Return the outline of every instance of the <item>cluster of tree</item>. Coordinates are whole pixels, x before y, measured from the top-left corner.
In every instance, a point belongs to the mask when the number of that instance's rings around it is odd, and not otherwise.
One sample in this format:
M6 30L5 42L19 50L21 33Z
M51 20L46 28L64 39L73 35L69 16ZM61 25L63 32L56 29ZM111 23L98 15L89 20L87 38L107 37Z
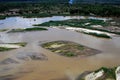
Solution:
M96 4L98 5L88 4L72 4L74 5L66 4L49 4L33 3L0 3L0 11L1 15L3 12L3 14L11 12L9 11L13 9L18 9L17 11L18 15L30 15L30 14L34 15L38 14L39 16L39 14L54 15L91 15L102 16L111 17L109 16L116 17L120 17L120 6L112 5L104 5Z

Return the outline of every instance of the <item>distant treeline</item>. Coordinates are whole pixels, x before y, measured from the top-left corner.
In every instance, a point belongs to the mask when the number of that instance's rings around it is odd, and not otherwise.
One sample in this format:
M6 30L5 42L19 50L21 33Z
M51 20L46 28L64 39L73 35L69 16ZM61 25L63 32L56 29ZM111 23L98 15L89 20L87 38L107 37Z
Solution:
M0 2L33 2L46 3L70 3L68 2L75 4L80 4L78 3L85 4L120 4L120 0L0 0Z
M88 15L96 16L111 17L120 17L120 6L118 5L105 5L95 4L97 5L91 4L72 4L74 5L66 4L49 4L33 3L0 3L0 16L13 16L17 15L18 16L33 17L41 17L56 15L85 15L90 16Z

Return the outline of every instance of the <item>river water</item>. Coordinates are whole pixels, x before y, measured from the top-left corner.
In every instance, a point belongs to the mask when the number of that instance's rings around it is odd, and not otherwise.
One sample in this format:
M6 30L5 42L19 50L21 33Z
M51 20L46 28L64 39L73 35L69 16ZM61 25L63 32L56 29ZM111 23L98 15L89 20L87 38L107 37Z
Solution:
M22 48L10 51L4 52L0 52L0 61L1 61L7 58L11 58L15 59L20 62L20 64L16 64L0 65L0 76L7 76L9 75L14 77L15 78L10 80L75 80L82 72L87 71L95 70L100 68L103 66L108 67L112 67L120 65L120 45L119 40L120 42L120 37L114 37L111 39L104 39L98 38L84 34L75 32L73 31L69 31L64 29L48 28L48 31L24 32L26 33L7 33L1 32L0 35L1 35L0 40L1 43L26 42L28 43L27 46ZM58 40L63 40L72 41L81 44L85 46L96 49L101 51L101 53L96 55L84 57L69 58L57 55L39 46L43 42L51 41L55 41ZM17 28L34 27L31 25L45 22L52 20L60 20L86 18L84 17L73 17L67 16L69 17L57 16L53 16L55 17L39 18L30 18L14 17L8 18L4 20L0 20L0 28ZM48 60L42 61L39 60L37 61L32 60L28 61L17 60L15 56L17 54L24 52L35 52L42 53L47 56ZM98 19L102 19L107 20L103 18L98 18Z

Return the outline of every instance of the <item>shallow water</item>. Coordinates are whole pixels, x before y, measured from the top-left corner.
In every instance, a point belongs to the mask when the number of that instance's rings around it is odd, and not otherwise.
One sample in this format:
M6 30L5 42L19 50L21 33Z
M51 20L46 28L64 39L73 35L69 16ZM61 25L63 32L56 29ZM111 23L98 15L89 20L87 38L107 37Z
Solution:
M97 69L103 66L107 67L111 67L120 65L120 57L119 59L120 53L120 45L119 40L120 42L120 37L113 37L113 39L104 39L98 38L80 33L75 32L62 29L48 28L48 31L38 31L34 32L16 33L8 33L10 34L5 33L1 33L0 42L4 43L17 42L27 42L28 44L27 46L22 48L10 51L0 53L0 61L1 61L7 58L11 58L16 60L20 63L18 64L12 64L4 65L0 65L0 76L11 75L11 77L15 77L15 80L75 80L79 74L85 71L88 71ZM102 53L96 55L85 57L68 58L63 56L60 56L40 47L40 44L44 42L51 41L55 41L57 40L63 40L72 41L89 47L102 51ZM39 60L35 61L34 60L26 61L17 59L15 55L16 55L22 52L33 52L42 53L47 56L48 60L42 61ZM15 24L15 26L19 24L23 25L25 25L21 27L27 27L25 26L29 23L30 25L29 20L30 19L26 19L28 22L26 20L25 23L21 24L22 22L19 23L19 22ZM8 28L10 28L9 22L5 27ZM11 21L13 20L13 23L14 23L14 18ZM1 21L4 22L5 22L5 20ZM43 17L43 21L44 23L44 19ZM10 24L12 25L10 26L14 25L14 24ZM16 27L20 27L22 26L18 26ZM32 25L34 23L33 21ZM4 23L3 27L5 25Z

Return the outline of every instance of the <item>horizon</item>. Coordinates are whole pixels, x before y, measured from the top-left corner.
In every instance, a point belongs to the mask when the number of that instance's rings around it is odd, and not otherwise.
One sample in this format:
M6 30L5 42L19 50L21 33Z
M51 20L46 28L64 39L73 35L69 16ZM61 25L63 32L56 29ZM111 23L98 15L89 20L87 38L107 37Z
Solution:
M0 2L33 2L46 3L63 3L76 4L120 4L120 0L0 0Z

